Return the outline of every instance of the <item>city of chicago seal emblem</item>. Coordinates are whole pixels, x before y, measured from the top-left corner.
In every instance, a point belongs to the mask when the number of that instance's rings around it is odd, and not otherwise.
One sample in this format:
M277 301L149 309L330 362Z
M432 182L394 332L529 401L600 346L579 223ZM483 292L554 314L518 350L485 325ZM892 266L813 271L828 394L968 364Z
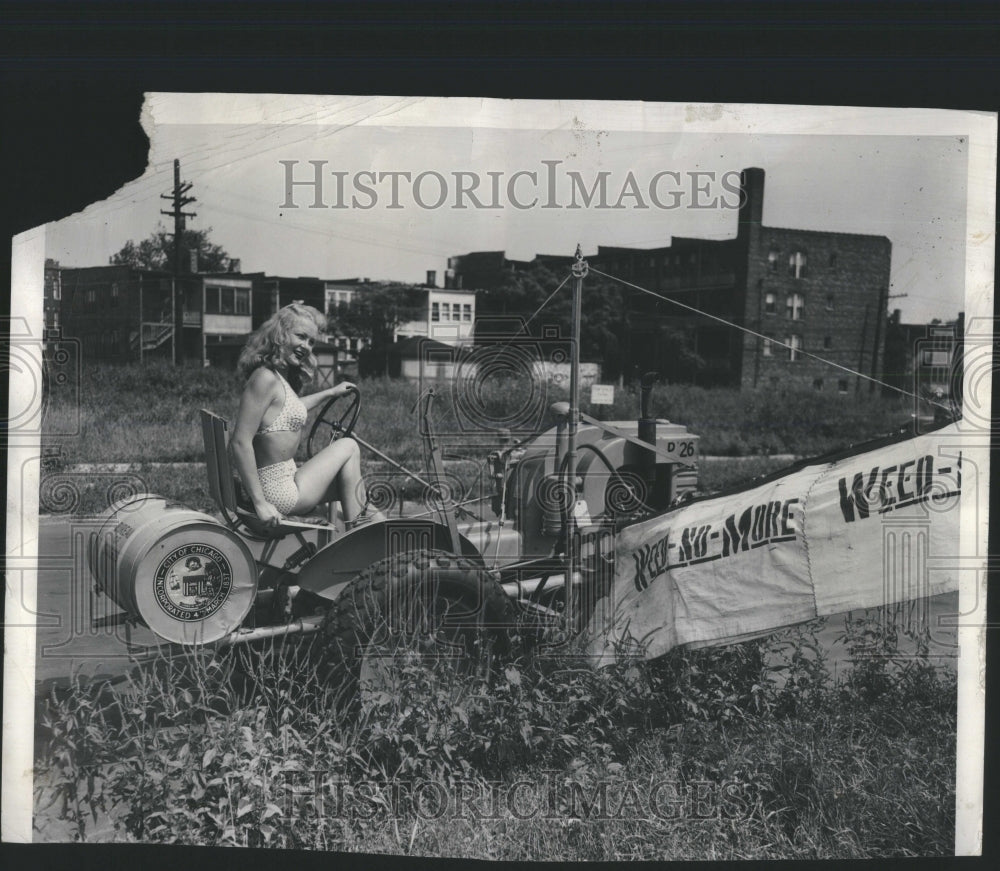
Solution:
M161 609L170 616L183 621L198 621L206 619L216 613L228 599L232 585L232 568L225 556L215 548L202 544L190 544L175 549L160 562L154 577L154 591L156 600Z

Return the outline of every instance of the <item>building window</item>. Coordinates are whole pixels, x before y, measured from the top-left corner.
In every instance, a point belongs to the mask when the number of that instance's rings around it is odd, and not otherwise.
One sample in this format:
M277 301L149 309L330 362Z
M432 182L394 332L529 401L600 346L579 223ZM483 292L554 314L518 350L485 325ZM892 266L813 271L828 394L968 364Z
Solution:
M845 395L848 391L848 379L839 379L838 382L838 392Z
M945 350L923 350L921 354L921 364L924 366L943 367L951 365L951 356L949 351Z
M778 268L779 254L778 250L774 249L771 249L768 254L768 263L771 271L776 272Z
M786 338L786 344L788 348L789 360L793 362L798 359L802 346L801 336L797 335L791 335Z
M762 346L762 356L767 357L772 357L772 342L769 338L764 338Z
M96 297L96 293L95 289L91 288L86 290L85 295L86 302L89 304L94 304Z
M835 267L837 263L837 252L831 252L829 256L829 267Z
M801 320L804 306L804 300L801 294L788 294L786 297L786 316L792 320Z
M220 313L220 287L210 286L205 289L205 314L216 314Z
M463 304L462 311L462 317L463 321L467 322L471 322L472 318L472 309L471 304Z
M795 278L800 279L805 277L806 265L806 254L801 251L796 251L789 257L789 274Z
M775 314L776 310L776 304L775 295L772 293L766 293L764 299L765 313L770 314Z
M804 298L801 294L795 293L787 295L786 302L786 313L788 318L792 320L801 320L804 309Z
M823 390L823 378L817 378L813 380L813 386L814 390L819 391Z
M230 315L235 313L234 288L228 287L220 288L220 313L226 315Z
M235 290L235 313L241 315L249 315L251 310L250 295L250 290L245 288L240 288Z
M117 282L113 282L111 285L111 305L116 307L119 303L119 286Z
M826 335L823 340L823 345L824 349L828 349L832 348L832 337Z
M440 306L438 302L433 302L431 309L431 318L432 322L440 322Z
M57 282L53 285L52 292L52 299L56 301L61 300L61 283Z

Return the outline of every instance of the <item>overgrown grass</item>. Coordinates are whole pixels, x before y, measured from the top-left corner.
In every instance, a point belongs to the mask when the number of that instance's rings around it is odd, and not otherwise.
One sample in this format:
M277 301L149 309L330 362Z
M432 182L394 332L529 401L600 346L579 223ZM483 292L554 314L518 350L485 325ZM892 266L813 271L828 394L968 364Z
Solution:
M49 452L45 474L52 479L68 466L83 463L123 463L143 465L135 474L150 490L205 510L212 508L201 474L150 468L153 463L203 463L204 455L198 410L206 407L231 421L235 416L241 386L235 373L217 368L178 368L156 363L143 366L102 366L84 368L78 385L55 386L46 406L43 443ZM653 389L652 408L656 416L683 424L700 437L700 454L736 457L777 454L813 455L835 450L891 431L908 418L908 405L868 394L841 396L799 390L763 391L710 390L682 385L661 385ZM461 397L466 409L457 414L453 384L438 382L433 418L450 468L466 488L474 484L489 445L496 442L497 431L469 431L468 403L473 400L478 419L494 420L515 419L526 406L538 412L540 428L554 425L548 405L567 396L564 389L553 385L537 393L538 402L525 403L527 385L486 380L473 398ZM420 389L416 382L384 379L360 383L364 403L356 433L390 456L419 473L424 467L419 418L412 410ZM702 490L712 490L740 483L781 467L778 461L755 459L741 463L703 464ZM614 406L590 406L586 390L582 411L605 420L630 420L638 416L638 395L619 388ZM93 474L84 481L73 481L79 491L75 512L101 512L108 504L103 498L112 483ZM370 457L365 463L370 475L379 473L380 465ZM56 514L64 510L48 506Z
M875 857L950 854L953 836L956 696L953 674L934 670L925 657L898 657L881 616L871 615L846 626L847 641L861 663L839 683L831 682L810 626L730 648L675 652L655 662L628 662L597 671L572 660L522 657L501 667L491 682L473 677L456 684L452 671L406 662L398 694L383 694L359 716L344 715L335 693L306 664L301 645L226 658L172 661L138 674L115 693L78 684L48 704L36 776L36 823L42 837L53 837L61 820L65 837L112 839L534 860Z

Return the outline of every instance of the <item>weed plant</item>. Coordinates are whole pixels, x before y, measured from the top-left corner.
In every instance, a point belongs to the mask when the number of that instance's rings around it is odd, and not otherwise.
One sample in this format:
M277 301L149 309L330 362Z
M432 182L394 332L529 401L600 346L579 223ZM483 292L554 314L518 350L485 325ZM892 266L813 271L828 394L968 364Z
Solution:
M451 668L434 668L424 658L400 661L396 692L373 693L359 710L322 681L304 644L199 654L138 671L116 690L77 682L49 700L42 722L36 777L36 824L44 840L62 823L65 837L535 860L876 857L950 854L953 839L956 693L953 674L930 666L925 651L903 658L894 643L899 633L878 613L852 616L844 636L858 663L840 682L831 682L812 624L728 648L675 651L653 662L626 660L597 671L581 660L524 654L503 663L494 673L456 681Z
M128 486L149 490L206 511L212 508L200 470L160 469L150 464L205 462L198 410L205 407L233 421L241 387L236 372L218 368L175 368L158 361L142 365L85 367L79 382L79 399L72 385L54 386L45 411L43 443L48 452L44 477L56 479L65 467L81 463L138 463ZM657 417L682 424L700 437L700 454L734 457L763 456L747 462L704 463L703 491L733 485L781 467L781 462L765 459L772 454L816 455L892 431L909 418L907 403L869 394L832 395L797 389L763 390L707 389L684 385L656 385L651 405ZM425 470L420 422L414 408L422 385L406 380L378 379L361 382L362 410L356 434L419 474ZM471 433L456 415L454 384L438 381L432 415L436 431L441 433L447 468L465 493L476 492L486 452L497 442L498 430ZM488 421L516 418L525 405L526 385L489 380L475 386L476 411ZM97 513L106 508L110 482L93 475L75 483L78 494L68 512L56 503L50 513ZM585 393L582 410L599 419L623 421L638 417L638 394L628 389L619 389L613 406L591 406ZM555 424L548 405L568 397L565 388L551 384L544 389L539 424L542 429ZM364 461L369 475L388 475L394 486L402 487L406 482L369 454ZM422 497L407 484L406 499ZM304 444L299 459L305 460Z

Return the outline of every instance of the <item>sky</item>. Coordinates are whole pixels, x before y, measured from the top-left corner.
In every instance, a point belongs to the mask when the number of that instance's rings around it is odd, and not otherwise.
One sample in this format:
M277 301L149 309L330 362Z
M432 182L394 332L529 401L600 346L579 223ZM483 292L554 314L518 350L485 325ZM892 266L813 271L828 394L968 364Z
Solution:
M139 241L170 220L160 214L173 183L173 160L180 159L182 180L191 183L190 228L212 230L210 238L240 260L242 271L332 279L354 277L420 282L434 269L441 284L448 256L476 250L504 250L512 259L529 259L537 253L572 254L578 242L586 256L602 245L660 247L676 236L722 239L737 234L735 183L739 171L752 165L766 170L763 225L888 236L892 244L891 307L901 309L905 323L953 319L965 306L969 142L947 115L928 117L928 110L878 110L801 107L689 106L652 104L341 97L157 95L147 99L142 121L151 141L148 171L104 201L47 228L46 255L68 266L101 265L129 239ZM296 183L313 179L319 165L323 188L317 200L314 185L298 184L286 193L288 172ZM602 173L607 196L599 196Z

